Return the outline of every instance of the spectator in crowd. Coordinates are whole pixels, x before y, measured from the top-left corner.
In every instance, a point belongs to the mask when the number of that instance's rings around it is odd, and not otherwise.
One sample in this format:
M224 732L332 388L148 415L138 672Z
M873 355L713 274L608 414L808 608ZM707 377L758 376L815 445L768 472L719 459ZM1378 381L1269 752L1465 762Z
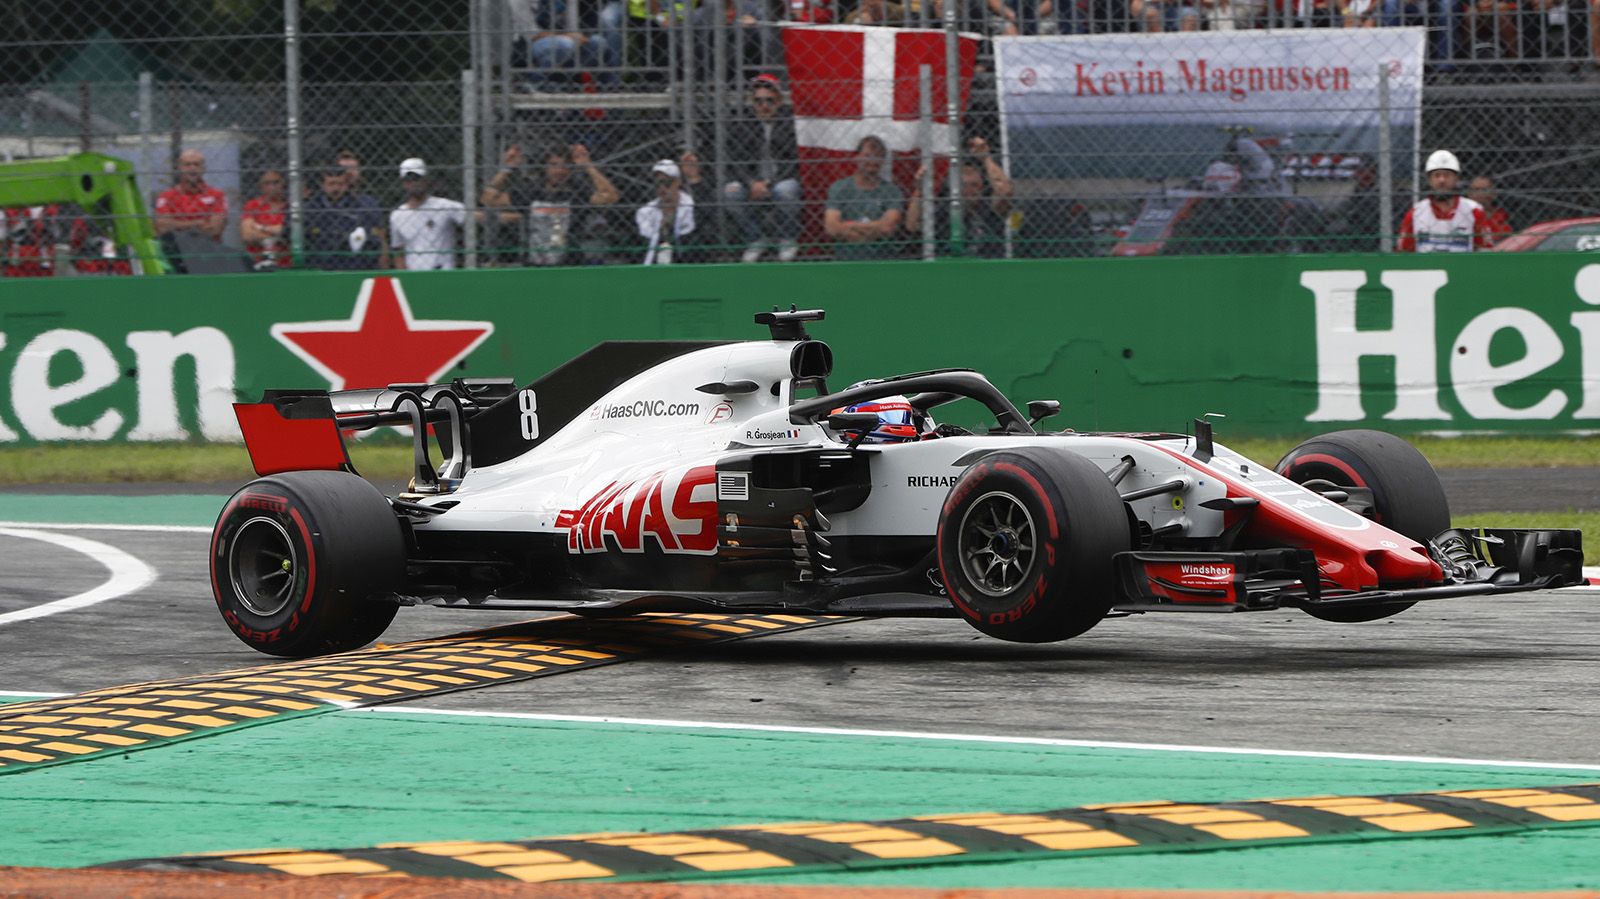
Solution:
M706 204L708 186L705 181L701 159L695 151L686 149L676 159L682 176L681 189L703 206Z
M1507 211L1499 204L1496 186L1492 178L1486 175L1480 175L1471 179L1465 196L1483 207L1487 219L1489 232L1494 242L1498 242L1501 238L1512 234L1513 230Z
M1004 258L1007 232L1007 218L1011 211L1013 189L1010 179L993 157L985 140L974 136L968 143L968 157L960 163L960 197L963 231L962 255L990 258ZM909 236L919 239L930 237L937 242L939 256L958 252L949 242L950 233L948 193L943 188L948 179L935 179L934 228L932 235L923 235L924 218L922 188L925 170L920 166L907 204L904 227Z
M1346 28L1369 28L1377 26L1377 0L1338 0L1338 5L1342 26Z
M694 261L690 256L695 239L695 205L693 197L682 189L682 173L679 165L671 159L661 159L652 166L652 178L656 197L636 211L635 220L639 235L648 242L642 262L645 266Z
M1494 241L1483 207L1473 200L1459 195L1460 164L1454 154L1447 150L1438 150L1429 156L1425 168L1430 194L1407 211L1400 225L1396 250L1400 252L1468 252L1490 248Z
M162 236L183 232L201 235L213 242L220 241L227 215L227 201L222 191L208 185L205 180L206 162L201 151L190 149L180 153L177 184L158 195L155 205L154 225L157 234Z
M362 170L360 157L352 150L343 148L335 156L335 162L346 172L346 183L348 192L359 197L362 193Z
M611 0L600 5L582 0L511 0L512 27L518 34L512 49L514 64L542 70L569 69L576 65L586 68L606 68L605 79L613 81L621 60L621 23L623 8L622 0Z
M240 236L246 251L250 254L254 268L259 272L291 267L292 261L289 252L286 218L286 182L284 176L276 170L267 170L260 175L258 181L259 195L245 203L240 224Z
M481 193L480 202L504 235L508 230L517 235L519 247L513 255L539 266L564 264L571 246L598 260L606 225L604 208L616 203L620 195L614 184L593 161L588 149L582 144L550 146L539 158L542 164L537 173L528 170L521 145L513 143L502 153L502 165ZM512 241L509 236L496 238L492 244L502 248Z
M844 18L844 25L874 25L899 27L907 24L906 11L905 7L891 0L860 0L858 7Z
M372 195L363 190L362 164L360 158L353 150L343 149L336 154L335 161L346 173L346 189L358 205L377 212L380 223L386 223L386 217L383 213L384 206ZM388 238L386 224L381 224L376 233L380 246L384 248L379 268L387 268L389 264L387 257Z
M1197 31L1200 26L1198 0L1129 0L1129 15L1140 30L1152 33L1167 31Z
M311 268L331 270L365 270L388 267L387 250L380 236L384 231L384 219L380 209L365 204L348 191L348 176L346 170L335 163L321 172L320 191L303 204L305 265Z
M397 208L389 213L390 248L399 255L394 267L412 271L452 269L457 267L456 255L459 249L461 232L467 223L465 206L461 202L436 196L431 193L431 180L424 160L412 156L399 165L401 185L405 198Z
M825 234L834 241L834 259L852 261L883 258L895 255L898 248L892 239L899 231L902 219L903 195L899 188L883 179L882 171L888 157L886 145L879 137L868 135L860 141L856 150L856 172L833 183L828 190L824 221Z
M730 180L723 186L723 195L747 243L741 259L748 264L759 260L769 245L776 245L778 261L791 263L799 254L798 238L801 207L801 187L797 170L798 148L793 116L783 109L783 96L778 78L765 73L752 80L749 95L750 116L733 122L728 135Z
M1441 70L1450 70L1455 53L1456 16L1459 8L1463 6L1462 0L1380 0L1379 26L1390 27L1411 24L1426 25L1430 33L1432 60L1441 63Z
M1519 27L1521 0L1468 0L1464 8L1467 20L1465 27L1471 54L1474 58L1491 59L1517 59L1520 55ZM1529 6L1536 8L1537 0L1530 0Z
M733 17L731 24L743 33L744 60L730 59L736 68L741 62L746 65L761 66L783 65L784 59L780 29L776 23L783 21L782 14L773 0L735 0L732 11ZM735 35L729 34L730 46L737 46ZM738 69L728 74L730 78L737 78Z

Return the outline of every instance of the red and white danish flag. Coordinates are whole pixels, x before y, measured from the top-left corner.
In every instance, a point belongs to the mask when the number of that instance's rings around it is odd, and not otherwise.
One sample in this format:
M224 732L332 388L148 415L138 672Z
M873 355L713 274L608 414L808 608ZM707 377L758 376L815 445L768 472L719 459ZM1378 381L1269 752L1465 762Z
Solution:
M783 33L805 195L812 200L825 197L829 184L853 172L853 157L860 140L869 135L880 137L894 156L894 180L904 190L909 190L924 142L941 158L950 152L947 128L934 128L927 134L920 120L920 66L931 68L931 106L935 123L947 123L947 84L943 30L840 25L785 27ZM966 111L979 38L964 34L958 37L960 110ZM941 159L935 174L945 170Z

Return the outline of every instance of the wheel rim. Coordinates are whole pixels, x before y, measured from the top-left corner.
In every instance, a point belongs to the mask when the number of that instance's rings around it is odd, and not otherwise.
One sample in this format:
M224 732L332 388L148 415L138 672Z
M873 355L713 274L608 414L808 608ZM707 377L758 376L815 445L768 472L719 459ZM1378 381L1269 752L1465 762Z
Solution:
M1011 494L997 491L982 495L966 510L959 527L961 564L969 582L983 594L998 597L1011 593L1022 584L1033 562L1036 550L1034 522L1027 508Z
M229 551L229 572L235 596L248 611L263 618L279 614L291 602L298 560L294 546L285 528L276 520L265 517L255 517L244 522L236 533Z

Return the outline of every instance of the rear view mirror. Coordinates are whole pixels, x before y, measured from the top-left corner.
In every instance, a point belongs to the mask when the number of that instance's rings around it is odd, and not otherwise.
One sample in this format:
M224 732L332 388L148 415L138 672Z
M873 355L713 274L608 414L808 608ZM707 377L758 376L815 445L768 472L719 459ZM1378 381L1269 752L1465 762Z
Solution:
M830 415L827 419L828 426L833 430L838 432L861 431L869 432L877 428L879 418L876 412L855 412L853 413L838 413Z
M1040 422L1059 413L1061 406L1060 402L1055 400L1038 400L1027 403L1027 410L1030 425L1036 425Z

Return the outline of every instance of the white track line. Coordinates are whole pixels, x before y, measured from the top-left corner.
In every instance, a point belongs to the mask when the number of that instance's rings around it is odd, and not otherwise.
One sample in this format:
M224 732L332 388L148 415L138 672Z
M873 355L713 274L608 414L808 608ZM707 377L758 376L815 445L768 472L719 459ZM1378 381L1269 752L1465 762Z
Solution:
M749 724L682 720L436 709L393 706L372 706L348 710L353 712L475 717L555 722L586 723L675 728L786 733L832 736L866 737L1099 749L1290 757L1404 763L1592 771L1600 771L1600 765L1586 764L1392 755L1173 744L1143 743L906 731Z
M16 691L0 689L0 696L13 697L19 697L29 699L47 699L64 697L73 694L65 693L56 693L54 692L44 693L33 691Z
M110 574L109 579L94 589L66 598L0 615L0 625L29 620L83 608L131 594L156 581L156 572L139 560L117 548L81 537L22 528L0 527L0 536L37 540L59 546L82 554L105 566Z
M126 524L70 523L16 521L0 521L0 528L20 528L54 530L97 530L202 533L211 533L213 528L208 526L156 525Z

